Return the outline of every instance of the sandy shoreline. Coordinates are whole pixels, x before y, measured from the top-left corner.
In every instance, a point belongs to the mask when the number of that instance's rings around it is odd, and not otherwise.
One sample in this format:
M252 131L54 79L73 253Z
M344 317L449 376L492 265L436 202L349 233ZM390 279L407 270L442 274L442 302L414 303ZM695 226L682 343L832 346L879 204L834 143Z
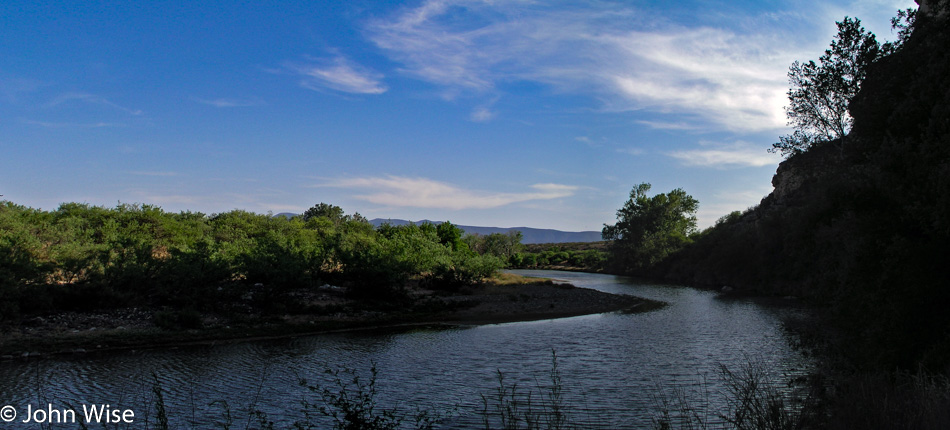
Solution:
M476 325L551 319L617 311L642 312L663 307L662 303L631 296L613 294L546 281L528 281L523 283L502 285L492 283L466 288L454 294L424 290L416 291L414 295L428 303L425 309L406 312L359 312L328 315L299 315L276 317L235 324L219 320L218 316L206 316L205 328L188 330L161 330L151 322L151 311L135 308L121 309L103 313L69 313L27 319L18 326L5 329L0 337L0 359L8 360L67 354L82 354L120 350L162 348L191 345L212 344L312 335L332 332L413 326L443 326Z

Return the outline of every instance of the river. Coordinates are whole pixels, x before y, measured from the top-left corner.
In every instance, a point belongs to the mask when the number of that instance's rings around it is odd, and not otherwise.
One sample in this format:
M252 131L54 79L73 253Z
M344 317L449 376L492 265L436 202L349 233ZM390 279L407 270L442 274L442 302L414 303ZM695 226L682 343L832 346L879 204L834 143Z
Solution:
M155 428L155 381L160 385L172 428L221 428L229 408L234 428L245 429L250 408L262 411L282 429L301 418L301 400L321 401L297 382L302 378L324 387L334 387L325 369L353 369L366 379L373 364L378 371L377 398L381 406L449 411L446 428L482 428L482 396L491 396L499 388L498 372L522 393L533 392L533 400L548 393L554 350L569 418L580 423L615 428L648 428L658 409L658 399L669 398L680 388L699 406L708 402L709 413L722 411L722 384L719 378L720 364L735 370L751 363L769 371L778 384L805 373L809 362L790 345L781 321L806 315L801 308L747 299L724 298L713 292L685 287L644 283L623 277L598 274L545 271L513 271L527 276L544 276L611 293L634 295L669 303L660 310L637 314L611 313L550 320L465 327L364 330L285 339L161 350L150 350L0 363L0 401L24 412L28 406L64 408L68 405L104 404L135 411L135 428L144 428L146 416ZM16 421L9 428L41 428ZM250 428L257 428L257 418L252 418ZM66 424L50 428L77 428Z

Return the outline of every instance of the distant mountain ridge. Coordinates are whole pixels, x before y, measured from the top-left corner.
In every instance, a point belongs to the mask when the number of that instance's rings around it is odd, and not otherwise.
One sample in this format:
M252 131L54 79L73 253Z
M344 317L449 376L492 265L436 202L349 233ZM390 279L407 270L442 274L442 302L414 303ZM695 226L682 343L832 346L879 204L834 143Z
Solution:
M511 231L521 231L523 238L521 243L528 244L557 243L584 242L596 242L602 240L600 231L590 231L572 232L549 229L542 229L526 227L514 227L508 228L456 225L467 234L487 235L495 233L506 234ZM401 219L387 219L377 218L369 221L374 227L387 223L396 226L412 223L419 225L427 222L438 225L443 221L422 220L413 222ZM292 213L280 213L273 216L289 218L299 215Z
M520 231L523 237L522 242L526 244L547 243L593 242L602 240L600 231L592 231L570 232L551 229L542 229L526 227L512 227L510 228L456 225L466 233L470 234L485 235L496 233L506 234L511 231ZM419 225L428 222L434 224L441 224L443 221L438 221L422 220L414 222L400 219L387 219L378 218L370 220L371 225L377 226L387 223L397 226L412 223Z

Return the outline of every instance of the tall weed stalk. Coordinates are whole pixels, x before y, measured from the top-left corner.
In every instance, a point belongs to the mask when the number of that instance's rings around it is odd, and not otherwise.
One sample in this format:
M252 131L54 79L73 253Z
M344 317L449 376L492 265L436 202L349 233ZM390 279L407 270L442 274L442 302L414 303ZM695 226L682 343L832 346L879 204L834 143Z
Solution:
M803 387L783 386L775 380L774 376L759 365L749 362L734 370L720 364L719 376L725 388L723 394L725 398L723 406L714 406L710 400L707 381L704 376L700 386L701 399L693 399L685 388L674 388L671 396L662 393L662 389L658 388L658 394L654 395L655 411L653 425L655 429L664 430L680 429L691 430L705 430L710 428L744 430L795 430L812 428L821 423L823 417L819 405L819 385L811 380Z
M545 388L536 380L536 390L520 390L517 383L507 384L504 373L498 369L497 374L498 385L492 395L481 394L482 408L480 412L485 430L561 430L582 428L587 429L594 427L593 423L579 424L572 422L563 394L563 383L559 369L556 351L552 350L551 369L548 375L551 384Z

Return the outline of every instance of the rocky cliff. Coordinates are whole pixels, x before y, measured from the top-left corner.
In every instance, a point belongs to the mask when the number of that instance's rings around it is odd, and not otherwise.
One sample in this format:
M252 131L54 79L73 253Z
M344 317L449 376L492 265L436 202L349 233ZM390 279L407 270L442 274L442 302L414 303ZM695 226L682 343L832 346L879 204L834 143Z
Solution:
M950 262L950 25L948 0L923 0L912 35L897 52L871 65L861 91L850 104L854 127L842 146L828 142L782 162L773 179L774 190L758 207L731 221L719 226L658 268L656 275L677 281L804 297L828 309L828 321L846 333L848 352L867 363L882 366L912 366L923 364L950 370Z

